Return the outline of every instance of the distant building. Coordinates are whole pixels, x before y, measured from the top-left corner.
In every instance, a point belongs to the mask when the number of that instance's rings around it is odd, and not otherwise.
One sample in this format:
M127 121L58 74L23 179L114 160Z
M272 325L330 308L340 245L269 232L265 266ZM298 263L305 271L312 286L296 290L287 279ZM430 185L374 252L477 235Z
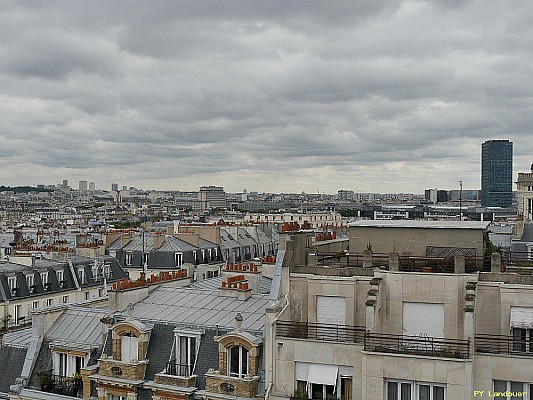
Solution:
M523 232L523 224L533 221L533 163L531 166L531 172L527 173L519 173L518 178L516 183L517 187L518 218L517 235L521 236Z
M444 190L430 189L426 190L425 191L425 200L430 201L435 204L438 203L443 202L447 202L448 200L448 191Z
M512 204L512 179L513 143L508 140L490 140L482 143L482 160L481 183L481 205L487 207L510 207Z
M199 191L198 198L200 201L204 201L208 203L209 208L227 208L225 193L223 187L213 186L202 186Z
M118 189L118 184L116 183L112 183L111 186L111 190L113 191L117 191Z
M89 185L89 191L92 192L96 191L96 186L94 182L90 182Z
M68 180L64 179L66 180L63 180L62 184L62 188L65 189L69 188L68 187Z
M337 196L338 200L345 201L347 201L354 200L355 196L355 194L353 190L339 190Z
M80 180L79 183L79 191L82 192L86 192L88 188L88 182L83 180Z

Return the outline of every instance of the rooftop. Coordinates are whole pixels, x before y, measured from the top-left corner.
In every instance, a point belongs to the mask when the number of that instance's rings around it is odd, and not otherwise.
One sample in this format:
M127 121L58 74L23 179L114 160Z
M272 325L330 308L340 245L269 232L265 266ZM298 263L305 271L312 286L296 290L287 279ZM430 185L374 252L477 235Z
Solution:
M242 300L232 297L220 296L217 291L200 289L188 287L160 287L151 293L149 297L135 304L132 316L136 319L154 323L173 324L184 327L234 329L236 312L243 316L242 329L257 332L263 330L265 322L265 309L273 304L268 295L255 294L246 300ZM121 312L122 317L127 317L127 312Z

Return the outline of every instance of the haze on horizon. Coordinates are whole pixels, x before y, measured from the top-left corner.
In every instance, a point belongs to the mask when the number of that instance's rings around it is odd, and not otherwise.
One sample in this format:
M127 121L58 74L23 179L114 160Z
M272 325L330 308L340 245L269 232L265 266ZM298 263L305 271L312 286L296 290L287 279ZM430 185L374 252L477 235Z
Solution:
M514 174L528 171L533 160L531 151L533 118L533 26L530 22L533 6L531 1L461 0L419 1L294 1L275 3L268 1L156 1L46 1L5 1L0 15L0 185L54 184L66 179L76 188L78 180L94 181L99 188L109 189L110 183L154 189L197 190L200 185L221 185L229 192L245 189L265 192L335 193L339 188L365 192L401 192L422 193L427 188L458 189L461 179L466 189L479 188L481 143L488 139L511 139L514 143Z

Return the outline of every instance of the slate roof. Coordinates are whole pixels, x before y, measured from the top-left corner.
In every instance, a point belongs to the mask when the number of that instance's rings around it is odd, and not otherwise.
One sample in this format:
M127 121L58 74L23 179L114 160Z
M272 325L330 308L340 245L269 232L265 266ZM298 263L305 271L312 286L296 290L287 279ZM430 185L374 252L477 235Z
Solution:
M19 377L21 374L27 350L27 348L14 347L3 345L0 348L0 393L8 393L11 385L15 384L15 379Z
M232 297L219 296L217 291L207 290L200 290L188 287L158 287L150 296L134 305L133 318L145 321L174 324L179 327L206 328L213 328L218 327L228 329L234 329L235 325L234 318L237 313L241 313L243 318L242 329L262 334L265 321L265 308L270 306L272 302L267 295L255 294L245 301ZM126 312L121 314L126 318Z
M152 251L173 252L183 252L196 250L197 247L175 237L167 235L163 244L157 249L154 248L154 235L149 233L145 233L144 238L144 251L148 252ZM116 239L108 248L108 250L113 251L121 250L134 252L135 251L143 251L143 239L142 235L135 235L123 248L121 238Z
M156 373L159 373L166 368L167 364L170 359L174 338L174 326L168 325L155 324L152 330L147 351L147 358L149 362L146 369L145 378L147 380L153 380Z
M221 243L220 245L222 249L231 249L240 247L240 245L230 233L224 229L221 229L220 232L221 239Z
M237 235L236 239L240 245L244 247L247 246L252 246L256 244L256 242L250 234L245 229L238 227L237 230Z
M209 330L202 336L199 348L194 372L197 376L196 381L196 387L200 390L205 389L205 384L206 380L205 375L210 368L217 370L218 368L218 344L213 340L216 335L215 331Z
M521 240L523 242L533 242L533 223L527 223L525 224L524 225L524 231Z
M52 355L50 347L50 341L45 339L42 343L33 368L31 374L29 381L29 386L32 387L39 388L40 384L39 380L37 376L38 373L52 369L53 366L52 361Z

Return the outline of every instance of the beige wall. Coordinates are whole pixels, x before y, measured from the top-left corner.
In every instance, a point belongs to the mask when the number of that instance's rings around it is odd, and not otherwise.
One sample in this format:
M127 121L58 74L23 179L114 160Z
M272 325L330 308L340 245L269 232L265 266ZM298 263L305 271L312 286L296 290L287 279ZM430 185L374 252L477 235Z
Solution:
M373 252L382 253L390 253L395 249L397 253L409 252L414 256L426 256L426 246L462 247L476 248L477 255L483 255L483 231L471 229L411 228L375 227L349 227L349 235L350 241L349 246L350 252L361 253L366 250L369 242L371 243Z
M337 296L346 298L346 313L345 317L346 325L365 326L366 312L365 303L368 297L367 293L370 288L370 277L324 277L313 275L308 275L292 274L290 280L290 317L291 321L304 321L312 323L316 323L316 312L317 296Z
M302 362L343 366L351 366L353 369L353 399L357 400L361 399L361 372L362 346L353 344L344 344L282 338L276 338L276 367L274 379L275 384L272 391L273 398L285 398L290 397L294 393L296 381L295 368L296 362Z
M385 400L384 384L386 379L446 384L447 390L447 399L454 400L472 399L472 361L461 361L424 357L376 354L364 353L362 359L362 400Z
M444 317L445 321L444 332L446 339L463 338L463 309L467 282L476 280L476 275L472 274L407 273L401 272L377 272L376 276L383 278L379 291L383 305L378 317L381 323L381 333L403 334L403 302L419 302L444 304Z
M532 383L533 358L531 357L488 355L476 355L474 358L474 379L473 390L493 390L493 380L498 380Z

